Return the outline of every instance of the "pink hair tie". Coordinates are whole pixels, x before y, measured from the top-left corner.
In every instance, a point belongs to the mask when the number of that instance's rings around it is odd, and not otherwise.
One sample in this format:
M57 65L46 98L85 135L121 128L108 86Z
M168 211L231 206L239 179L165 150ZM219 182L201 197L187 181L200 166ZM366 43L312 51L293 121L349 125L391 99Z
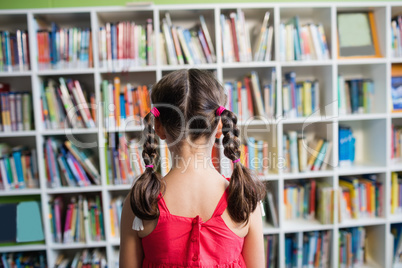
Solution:
M222 112L227 109L223 106L219 106L219 107L216 111L216 115L219 116L221 116Z
M155 166L153 165L145 165L146 168L153 168Z
M237 159L232 161L232 163L236 163L240 161L240 158Z
M160 113L156 107L153 107L150 112L156 117L156 118L160 116Z

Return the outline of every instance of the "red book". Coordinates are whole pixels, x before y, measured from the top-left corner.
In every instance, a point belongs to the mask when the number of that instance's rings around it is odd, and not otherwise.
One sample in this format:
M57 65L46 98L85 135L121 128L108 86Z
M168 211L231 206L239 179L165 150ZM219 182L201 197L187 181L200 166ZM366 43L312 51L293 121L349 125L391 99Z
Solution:
M315 217L315 205L316 189L316 181L314 180L311 181L311 185L310 202L310 211L309 215L313 218Z
M231 28L233 40L233 45L235 57L236 61L238 62L240 61L239 56L239 50L237 40L238 40L237 38L236 27L236 23L235 18L236 20L236 15L235 13L231 13L230 15L231 23Z
M250 81L249 77L246 76L244 79L245 86L247 91L247 100L249 113L252 117L254 115L253 102L252 98L252 94L251 90L252 90Z
M95 223L96 233L96 237L97 241L100 241L101 240L100 227L100 215L99 208L96 206L94 206L95 212Z

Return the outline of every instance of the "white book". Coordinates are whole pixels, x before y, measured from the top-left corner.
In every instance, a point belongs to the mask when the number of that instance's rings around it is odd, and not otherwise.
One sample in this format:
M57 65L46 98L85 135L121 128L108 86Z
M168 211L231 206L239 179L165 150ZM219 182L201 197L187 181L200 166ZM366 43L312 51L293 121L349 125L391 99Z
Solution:
M322 60L323 58L323 56L321 46L318 38L318 31L316 25L312 24L310 24L309 27L311 37L313 42L314 48L316 55L315 55L317 60Z
M260 30L259 34L254 47L254 61L258 61L260 57L259 55L260 53L260 48L261 44L263 41L264 36L268 26L269 16L270 18L270 12L267 11L264 16L264 17Z
M92 240L90 234L90 228L89 213L88 202L86 198L83 199L83 203L84 221L85 239L85 241L87 244L91 242Z
M5 166L4 159L0 159L0 171L3 183L3 186L5 190L6 191L10 190L10 185L7 177L7 172Z
M299 171L298 156L298 151L297 136L297 132L295 131L289 131L288 134L289 134L290 148L291 169L291 172L296 173Z
M270 61L272 57L271 54L272 54L273 36L273 26L270 26L268 29L268 37L266 46L265 61Z
M303 232L298 232L297 235L297 268L302 268L303 260Z

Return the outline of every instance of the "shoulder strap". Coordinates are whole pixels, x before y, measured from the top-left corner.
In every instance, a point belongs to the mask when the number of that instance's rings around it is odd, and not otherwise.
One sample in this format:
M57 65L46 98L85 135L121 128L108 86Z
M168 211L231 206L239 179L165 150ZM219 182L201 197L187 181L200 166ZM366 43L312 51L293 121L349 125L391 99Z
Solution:
M165 213L169 213L169 211L166 204L162 194L161 192L158 197L158 206L160 213L161 214Z
M220 200L219 201L217 206L214 212L212 217L219 216L221 216L227 207L227 199L228 193L228 189L227 187L223 194Z

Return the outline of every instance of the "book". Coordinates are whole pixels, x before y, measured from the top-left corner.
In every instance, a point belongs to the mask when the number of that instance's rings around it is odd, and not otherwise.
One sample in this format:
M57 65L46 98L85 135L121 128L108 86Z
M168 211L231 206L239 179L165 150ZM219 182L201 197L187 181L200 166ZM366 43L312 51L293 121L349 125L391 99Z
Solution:
M278 242L278 236L276 235L265 235L264 238L264 245L265 253L266 267L269 268L277 267L277 262Z
M402 77L398 76L399 77L393 76L391 79L391 91L392 107L392 111L394 112L398 112L402 111Z
M22 71L26 71L30 69L29 55L28 36L28 31L20 29L16 29L15 31L0 31L0 40L1 38L0 47L0 72Z
M22 265L25 267L32 267L45 268L47 267L47 263L46 254L44 251L35 251L31 252L19 252L5 253L1 253L0 258L1 258L0 263L4 268L18 267L18 266Z
M339 142L339 164L341 167L350 166L354 163L355 155L355 139L353 135L353 130L349 127L340 125L339 128L339 136L338 134Z
M362 266L365 262L367 260L366 256L367 244L366 229L362 227L355 227L351 228L343 229L339 231L339 262L342 267L351 267L355 265Z
M96 248L94 249L85 249L78 251L72 255L63 254L62 252L57 254L55 261L55 267L61 268L72 267L95 267L104 268L108 267L106 256L106 252L101 249Z
M353 114L372 113L374 109L375 105L375 101L374 82L370 79L345 79L342 75L338 75L338 96L339 100L338 104L339 110L339 115Z

